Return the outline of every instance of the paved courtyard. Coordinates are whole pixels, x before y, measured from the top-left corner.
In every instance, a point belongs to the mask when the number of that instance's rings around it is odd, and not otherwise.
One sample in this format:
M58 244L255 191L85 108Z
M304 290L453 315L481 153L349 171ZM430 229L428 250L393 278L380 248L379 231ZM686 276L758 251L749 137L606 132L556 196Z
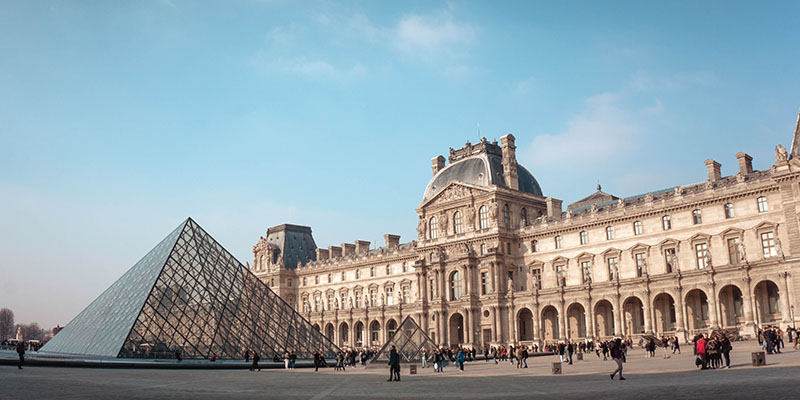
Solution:
M684 346L685 353L663 360L663 351L655 358L645 358L643 350L633 349L625 366L627 381L610 380L608 374L613 368L613 362L599 360L592 355L563 368L563 375L551 375L551 363L558 360L557 355L529 359L529 369L516 369L508 364L479 361L467 364L464 373L450 366L442 374L435 374L430 368L410 377L407 365L402 369L402 382L385 382L389 371L383 368L349 369L345 373L329 370L316 373L312 369L250 371L228 370L164 370L31 367L22 370L9 366L0 366L0 399L39 399L114 398L137 399L168 398L205 399L234 398L321 399L386 398L481 398L504 399L540 397L547 398L646 398L650 399L699 398L797 398L800 390L800 351L787 350L784 354L767 356L767 367L750 367L750 352L757 349L757 342L734 343L731 370L695 370L690 346Z

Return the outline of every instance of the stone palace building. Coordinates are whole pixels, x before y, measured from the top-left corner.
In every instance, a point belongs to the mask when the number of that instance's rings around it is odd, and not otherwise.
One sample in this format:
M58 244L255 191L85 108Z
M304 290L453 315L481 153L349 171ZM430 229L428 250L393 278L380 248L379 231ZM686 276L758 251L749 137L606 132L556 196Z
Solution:
M800 285L800 118L790 152L778 145L775 163L769 170L753 170L749 154L737 153L739 173L722 177L718 161L706 159L707 181L622 198L603 192L599 185L594 193L564 208L561 200L546 196L532 174L516 161L514 135L506 135L497 143L483 139L432 159L433 176L416 211L419 216L417 240L401 245L399 236L386 234L384 246L373 250L365 240L317 249L309 227L286 224L269 228L253 247L252 271L328 337L342 347L381 346L405 317L412 317L438 344L480 346L489 344L550 343L561 340L602 339L617 335L632 337L646 333L675 335L684 339L713 328L739 327L741 333L752 335L760 325L792 325Z

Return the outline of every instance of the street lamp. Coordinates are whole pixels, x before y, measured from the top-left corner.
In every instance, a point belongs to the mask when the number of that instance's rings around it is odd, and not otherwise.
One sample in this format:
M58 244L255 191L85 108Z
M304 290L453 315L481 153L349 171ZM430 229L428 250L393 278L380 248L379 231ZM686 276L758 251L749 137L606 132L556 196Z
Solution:
M790 305L790 309L793 326L793 329L797 330L796 329L796 324L794 316L794 304Z

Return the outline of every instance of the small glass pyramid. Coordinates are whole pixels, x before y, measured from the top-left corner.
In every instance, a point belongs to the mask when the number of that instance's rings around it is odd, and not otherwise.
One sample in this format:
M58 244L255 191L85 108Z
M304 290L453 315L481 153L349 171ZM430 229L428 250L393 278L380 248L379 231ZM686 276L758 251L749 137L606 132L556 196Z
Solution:
M331 359L339 349L248 270L194 221L190 218L185 221L103 293L41 349L46 352L126 358L174 358L177 350L185 358L240 359L246 351L257 351L265 360L277 354L281 357L288 350L294 351L298 358L311 358L316 351Z
M416 363L421 362L421 352L424 348L428 357L437 347L430 338L410 316L407 316L381 349L377 352L370 362L383 361L388 362L391 348L394 345L400 357L400 361L406 363Z

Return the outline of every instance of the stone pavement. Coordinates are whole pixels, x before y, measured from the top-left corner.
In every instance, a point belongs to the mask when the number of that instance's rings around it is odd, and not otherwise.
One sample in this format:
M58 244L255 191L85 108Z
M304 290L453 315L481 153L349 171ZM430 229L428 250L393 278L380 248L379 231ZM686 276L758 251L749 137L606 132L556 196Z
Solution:
M409 375L407 366L403 366L401 382L387 382L388 368L350 369L345 372L335 372L330 369L316 373L313 369L248 371L226 370L165 370L32 367L21 370L8 366L0 366L0 399L42 399L113 398L136 399L171 398L211 399L228 398L322 399L397 398L519 399L535 397L567 399L606 398L644 398L650 399L703 398L796 398L800 389L800 351L787 350L783 355L767 355L767 367L750 367L750 352L757 350L757 342L734 342L732 369L700 371L695 368L691 347L685 344L683 354L663 359L663 351L654 358L645 358L643 349L631 349L625 367L626 381L610 380L608 375L614 368L613 362L599 360L590 353L583 362L574 360L574 365L563 365L563 375L551 375L551 363L558 360L557 355L529 359L529 369L517 369L508 364L479 361L467 364L465 372L460 372L450 364L443 373L435 374L430 368L421 370L418 375Z

